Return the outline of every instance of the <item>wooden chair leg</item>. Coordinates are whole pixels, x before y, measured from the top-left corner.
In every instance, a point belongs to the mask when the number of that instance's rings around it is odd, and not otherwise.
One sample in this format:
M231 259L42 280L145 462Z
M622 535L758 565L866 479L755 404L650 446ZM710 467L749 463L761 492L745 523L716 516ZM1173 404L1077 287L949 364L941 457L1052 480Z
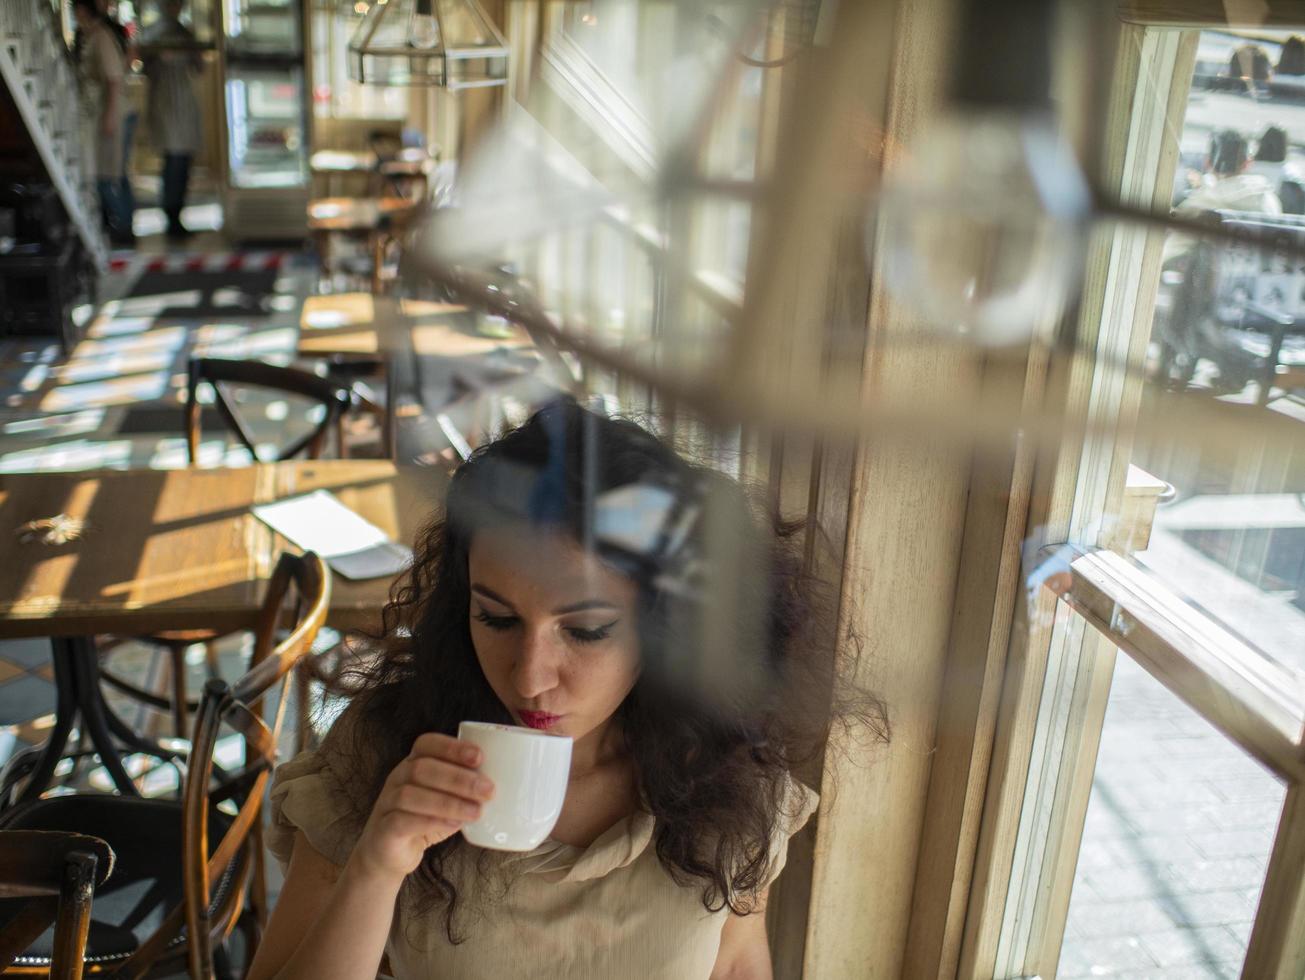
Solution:
M50 978L54 980L82 980L85 945L89 928L93 893L96 878L97 860L94 854L78 851L69 854L63 882L59 913L56 919Z
M181 642L166 644L171 660L172 700L172 710L176 737L185 739L190 737L187 709L186 669L185 654L189 645Z
M204 651L207 676L210 679L221 679L219 654L216 640L211 640L204 643Z

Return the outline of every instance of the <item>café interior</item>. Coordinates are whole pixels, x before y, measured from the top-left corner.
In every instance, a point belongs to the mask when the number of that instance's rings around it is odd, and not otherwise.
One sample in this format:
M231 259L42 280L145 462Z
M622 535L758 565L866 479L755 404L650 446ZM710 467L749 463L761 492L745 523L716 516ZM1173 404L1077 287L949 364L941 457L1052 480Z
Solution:
M793 776L821 796L765 900L766 969L725 975L791 978L1305 978L1305 5L1188 0L257 0L2 0L0 15L0 972L7 976L245 977L285 880L265 843L275 767L319 746L345 708L415 540L466 461L557 398L640 423L685 458L747 485L767 518L789 522L798 561L829 597L829 623L808 640L838 679L878 698L882 725L839 725ZM712 534L691 590L714 620L742 616L719 581L756 577L731 538L733 522L705 499L697 516ZM721 694L754 681L725 660L679 678ZM634 498L628 520L675 534L653 492Z

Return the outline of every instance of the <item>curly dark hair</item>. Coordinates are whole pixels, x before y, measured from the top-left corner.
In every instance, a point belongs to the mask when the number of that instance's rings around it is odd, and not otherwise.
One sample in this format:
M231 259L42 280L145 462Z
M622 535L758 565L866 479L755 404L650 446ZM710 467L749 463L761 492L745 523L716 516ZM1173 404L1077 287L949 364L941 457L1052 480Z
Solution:
M356 668L348 723L335 725L326 744L358 769L350 781L360 826L390 773L424 731L454 735L461 720L514 723L481 671L470 633L468 551L476 530L521 520L541 529L564 532L635 582L642 673L616 715L643 808L655 818L654 843L659 862L679 885L700 887L704 908L745 914L755 909L791 773L821 757L831 721L865 724L873 736L887 738L886 712L873 696L849 696L836 681L833 634L817 635L829 623L826 595L806 573L792 542L799 525L766 518L740 484L712 470L691 464L633 421L600 417L566 398L544 408L519 427L477 450L451 477L444 511L418 534L412 567L395 585L367 666ZM453 923L459 897L447 862L466 842L457 834L429 848L407 885L432 908L441 907L450 943L460 941Z

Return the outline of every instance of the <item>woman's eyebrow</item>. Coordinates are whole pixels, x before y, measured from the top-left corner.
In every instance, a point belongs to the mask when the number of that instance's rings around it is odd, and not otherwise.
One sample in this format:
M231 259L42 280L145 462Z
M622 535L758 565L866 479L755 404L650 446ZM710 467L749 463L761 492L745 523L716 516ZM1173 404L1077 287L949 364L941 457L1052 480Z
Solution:
M552 615L562 615L594 609L607 609L620 612L621 607L613 602L596 598L592 598L569 604L552 610ZM474 583L471 587L471 591L505 607L509 609L514 608L510 602L490 589L478 583Z
M554 615L561 615L593 609L608 609L619 612L622 607L612 602L600 599L588 599L551 610Z
M512 609L512 604L502 597L485 586L473 582L471 587L471 591L491 600L507 608Z

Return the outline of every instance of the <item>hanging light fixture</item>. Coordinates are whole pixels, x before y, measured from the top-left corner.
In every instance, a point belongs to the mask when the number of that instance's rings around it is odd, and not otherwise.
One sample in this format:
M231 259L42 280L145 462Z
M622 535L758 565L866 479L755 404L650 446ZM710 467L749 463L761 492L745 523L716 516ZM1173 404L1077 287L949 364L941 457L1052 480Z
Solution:
M508 47L505 39L475 0L373 0L349 44L349 75L355 82L379 85L427 85L456 89L494 86L506 84Z
M910 161L891 171L883 186L878 213L879 227L869 226L872 249L877 235L886 259L887 285L904 301L944 329L956 331L979 343L996 346L1027 342L1033 331L1078 289L1091 197L1073 152L1061 134L1050 95L1055 5L1042 0L965 0L948 107L910 149Z

